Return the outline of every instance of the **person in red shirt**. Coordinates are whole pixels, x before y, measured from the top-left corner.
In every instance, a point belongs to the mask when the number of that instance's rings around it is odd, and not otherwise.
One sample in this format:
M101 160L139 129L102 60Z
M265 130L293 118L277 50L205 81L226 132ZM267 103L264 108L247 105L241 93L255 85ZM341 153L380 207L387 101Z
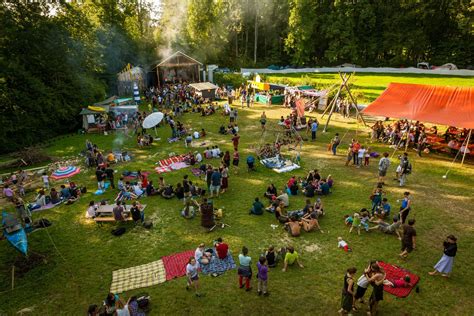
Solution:
M234 134L236 135L232 138L232 141L234 146L234 150L237 151L238 149L239 142L240 136L238 134Z
M296 177L294 176L292 176L287 183L287 188L289 189L294 185L296 181Z
M219 259L223 260L224 259L228 256L229 250L228 252L229 247L226 243L225 244L220 236L217 240L217 242L215 245L216 251Z
M353 164L357 166L359 164L358 157L358 153L361 147L360 143L356 140L353 140L352 144L353 160Z

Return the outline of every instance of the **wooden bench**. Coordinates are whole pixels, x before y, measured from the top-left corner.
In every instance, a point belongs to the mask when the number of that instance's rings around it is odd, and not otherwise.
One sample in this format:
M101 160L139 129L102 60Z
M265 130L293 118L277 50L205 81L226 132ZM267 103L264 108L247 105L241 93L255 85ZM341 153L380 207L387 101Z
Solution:
M94 220L100 227L105 222L119 222L121 221L116 221L114 217L112 216L105 216L103 217L98 217L94 218ZM124 222L131 221L133 221L132 217L129 217L125 218Z

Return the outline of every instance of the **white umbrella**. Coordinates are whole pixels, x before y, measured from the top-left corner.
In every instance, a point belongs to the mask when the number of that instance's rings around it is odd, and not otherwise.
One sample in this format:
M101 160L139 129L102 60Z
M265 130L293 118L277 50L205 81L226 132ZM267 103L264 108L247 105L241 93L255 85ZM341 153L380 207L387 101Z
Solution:
M164 114L160 112L154 112L146 117L143 122L142 125L144 129L152 128L154 127L161 122L164 117Z

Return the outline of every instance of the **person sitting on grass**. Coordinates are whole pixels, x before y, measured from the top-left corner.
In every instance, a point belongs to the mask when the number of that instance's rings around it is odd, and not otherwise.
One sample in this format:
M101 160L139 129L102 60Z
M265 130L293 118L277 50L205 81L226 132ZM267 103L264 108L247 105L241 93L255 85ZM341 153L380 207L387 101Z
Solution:
M155 189L153 185L153 181L150 180L147 185L146 188L146 194L147 196L151 196L159 194L158 190Z
M185 196L184 189L180 182L178 182L176 188L174 192L175 196L180 200L183 200Z
M94 201L90 201L89 206L86 213L86 218L92 218L92 219L96 217L97 207Z
M304 268L304 266L299 262L299 258L298 254L294 249L294 247L290 246L287 249L287 251L284 258L284 266L282 270L284 272L286 272L288 268L288 266L291 266L295 264L296 263L300 268Z
M249 215L261 215L263 214L264 206L259 200L258 196L255 200L249 213Z
M215 248L217 253L217 257L222 260L226 259L227 257L230 253L228 244L224 243L222 238L220 237L215 241L217 241L215 244Z
M209 251L205 249L205 244L203 243L201 243L195 251L195 253L194 257L199 264L206 265L209 263L212 258L212 252Z
M62 200L60 198L59 194L54 187L50 189L50 193L51 203L54 204L58 204L62 202Z
M290 233L292 237L296 237L300 236L301 230L301 225L302 225L297 219L295 216L292 216L289 222L285 223L285 229Z
M140 222L144 222L144 211L142 206L139 202L135 201L132 204L132 208L131 206L130 211L133 221L137 224Z
M308 218L303 217L300 222L306 232L310 232L314 230L314 228L317 228L322 234L323 232L320 227L319 223L317 219L317 216L315 212L312 212Z
M170 199L174 197L175 195L172 184L167 186L165 186L162 193L162 197L164 197L166 199Z
M319 183L319 189L317 191L318 194L321 195L326 195L330 194L330 188L328 183L324 180L320 180Z
M272 197L276 197L277 194L277 190L273 183L271 183L267 188L266 192L265 192L264 196L272 200Z
M117 201L116 204L116 205L113 209L113 213L115 221L125 221L126 217L126 215L124 212L124 208L121 204L121 201Z
M278 206L275 209L275 216L277 220L281 223L285 223L289 220L284 209L284 205L283 202L280 202Z
M406 276L402 278L389 280L385 279L383 282L383 284L389 286L393 288L407 288L413 286L413 285L414 284L410 283L411 279L409 275L404 275Z
M289 188L289 192L290 192L292 196L294 196L298 195L298 193L299 187L297 182L295 182L297 181L293 182Z
M277 266L278 260L278 256L276 252L275 251L273 246L270 246L266 252L265 253L265 257L267 261L268 267L273 268Z
M374 216L375 218L375 216L381 219L382 219L386 218L390 216L391 209L391 205L388 203L388 199L387 198L383 198L381 204L375 209Z
M303 192L306 197L314 197L315 195L315 188L312 183L313 182L308 182L304 188Z
M199 205L195 200L191 199L187 200L187 201L185 206L181 212L181 214L184 218L189 219L191 219L195 217L196 212L196 208L199 209Z
M283 202L283 206L285 207L288 207L289 205L289 197L287 192L285 191L287 190L281 190L280 193L280 195L276 197L276 200L280 201L278 202ZM269 211L272 212L274 211L274 207L273 202L269 207L265 208Z
M323 204L320 198L317 198L314 204L313 209L318 215L318 219L321 216L325 215L323 207Z

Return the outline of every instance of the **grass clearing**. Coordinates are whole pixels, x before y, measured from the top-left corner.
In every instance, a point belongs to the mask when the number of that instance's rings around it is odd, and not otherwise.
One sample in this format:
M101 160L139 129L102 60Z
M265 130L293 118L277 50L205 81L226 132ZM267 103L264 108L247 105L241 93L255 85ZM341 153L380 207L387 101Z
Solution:
M413 194L413 209L409 217L416 217L418 237L417 248L405 262L398 258L400 244L396 237L375 232L350 235L342 217L370 204L369 195L376 182L376 160L372 159L369 168L344 167L345 152L351 138L356 137L368 145L368 132L352 120L334 115L328 133L319 132L317 142L304 142L302 154L302 169L287 174L278 174L258 164L256 173L248 173L243 163L237 175L231 169L229 191L216 200L214 205L224 208L224 219L231 227L209 233L201 227L199 218L185 220L180 216L181 202L157 197L143 198L141 202L148 205L144 213L155 222L150 231L129 224L130 229L122 237L113 237L110 232L115 225L99 226L83 218L88 201L99 199L92 194L96 187L94 171L86 169L74 178L77 184L86 184L89 192L72 206L62 206L34 214L34 219L47 218L53 222L52 227L29 234L30 250L47 257L44 263L16 278L14 291L10 291L11 265L21 258L6 241L0 241L0 314L11 315L24 308L34 308L33 314L83 315L89 303L100 304L109 290L113 270L144 264L173 253L193 249L201 242L209 244L220 235L229 244L235 258L244 244L248 247L254 263L268 245L279 247L292 243L300 254L304 269L293 267L284 274L280 267L269 272L269 298L264 298L238 289L236 270L215 278L202 276L202 290L206 296L200 300L185 290L185 278L176 279L159 285L122 294L125 298L140 292L147 292L152 296L153 314L183 315L188 314L202 315L212 313L232 315L271 313L277 315L300 314L335 314L339 307L344 271L351 266L356 266L360 272L370 259L377 259L400 265L421 276L420 293L413 292L408 298L398 299L386 293L380 307L383 314L438 315L472 315L474 310L471 292L474 287L474 278L472 254L474 222L473 205L474 168L471 163L462 168L455 167L446 180L441 178L450 164L450 159L443 156L430 155L419 158L410 150L414 172L409 178L407 189ZM323 176L332 175L336 182L332 195L322 198L327 214L320 222L324 232L303 233L300 238L290 238L280 227L273 229L270 225L276 223L273 215L266 213L261 217L247 215L254 197L261 196L270 182L282 187L291 175L303 176L312 168L318 168ZM158 128L159 141L149 148L137 149L133 138L120 138L118 134L100 135L75 135L59 140L45 151L52 156L69 156L81 152L87 137L106 151L120 144L134 153L134 161L116 166L118 171L140 169L152 172L150 178L156 183L159 176L153 171L154 163L171 153L185 153L183 142L168 144L169 128ZM260 138L259 117L262 110L266 111L270 126L275 126L278 118L289 113L285 108L260 106L239 111L239 126L241 130L241 158L251 153L250 147L258 143ZM450 232L458 237L459 248L452 277L448 279L426 275L442 254L441 243ZM186 114L180 119L194 129L205 128L209 135L207 139L226 150L232 150L230 137L218 134L218 127L229 118L218 115L203 118L194 114ZM343 135L348 130L335 158L326 151L327 144L336 131ZM168 183L177 183L186 173L202 187L205 181L196 179L187 168L163 175ZM386 189L393 211L398 208L396 201L405 192L392 181ZM371 86L384 76L358 74L355 84ZM290 210L302 208L306 199L301 195L290 198ZM351 254L337 248L337 236L342 236L354 250ZM384 144L370 144L374 150L380 152L388 150ZM113 199L116 192L109 191L99 198ZM56 188L64 182L52 182ZM10 205L5 205L9 211L14 211ZM395 171L394 160L390 171ZM320 114L311 114L320 120ZM440 84L435 79L429 83ZM457 78L462 83L466 78Z

